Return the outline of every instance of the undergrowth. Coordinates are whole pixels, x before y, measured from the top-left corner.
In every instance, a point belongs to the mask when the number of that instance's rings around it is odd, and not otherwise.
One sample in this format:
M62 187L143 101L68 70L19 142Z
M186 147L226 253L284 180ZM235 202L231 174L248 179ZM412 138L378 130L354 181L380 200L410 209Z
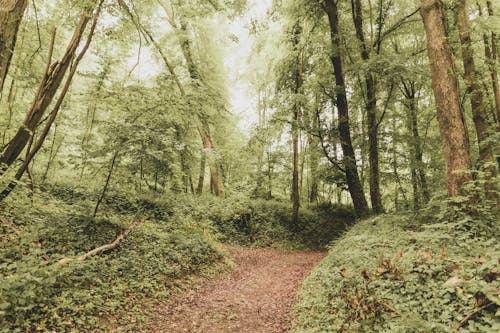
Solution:
M351 208L325 205L315 210L302 209L298 225L291 224L290 204L281 202L255 201L239 196L221 200L210 196L198 197L176 193L133 197L110 191L105 198L96 218L91 218L98 193L69 185L46 185L31 197L27 190L17 192L1 206L2 216L7 222L0 225L0 332L87 332L106 331L120 326L127 316L135 320L125 331L140 331L147 320L142 305L150 300L166 300L174 287L185 285L188 276L209 273L219 269L224 254L218 247L219 242L241 245L272 246L292 249L320 248L326 245L354 220ZM140 218L146 220L116 248L85 260L62 265L56 263L62 258L74 258L100 246L110 243L132 223Z
M172 286L183 282L186 276L212 270L215 263L220 262L223 255L213 238L208 225L180 217L173 220L163 220L147 215L146 211L138 213L149 218L135 230L115 249L85 260L64 265L55 264L62 257L75 257L104 244L112 242L139 215L123 214L120 210L107 208L105 212L96 219L88 218L92 207L84 199L70 205L56 198L44 196L35 196L33 203L16 201L15 209L7 204L2 208L5 216L16 228L16 232L2 224L0 237L0 332L94 332L99 328L107 332L106 326L114 326L114 314L127 313L134 317L140 327L142 318L137 300L150 298L167 299Z
M500 332L499 312L500 298L499 244L495 238L499 231L497 207L477 204L471 205L466 197L458 197L447 201L437 201L419 213L409 213L402 215L384 215L359 222L333 244L327 257L313 272L304 284L297 309L299 317L295 332L307 333L320 332L457 332Z

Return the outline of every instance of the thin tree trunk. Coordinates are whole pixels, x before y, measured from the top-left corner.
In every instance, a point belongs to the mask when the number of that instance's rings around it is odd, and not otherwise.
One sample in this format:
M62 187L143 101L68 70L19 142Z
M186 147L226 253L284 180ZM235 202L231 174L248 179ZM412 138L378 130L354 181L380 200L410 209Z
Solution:
M310 176L311 180L310 185L310 189L309 202L313 203L318 201L318 168L319 162L318 149L319 141L312 133L318 133L318 120L316 116L311 113L310 116L310 121L311 125L309 137L308 139L309 143L309 160ZM317 110L320 106L318 101L319 97L316 97L316 103L315 107Z
M205 176L206 160L206 156L204 151L200 159L200 169L198 183L196 192L199 196L200 195L203 193L204 182Z
M421 193L423 198L423 203L427 203L430 198L424 167L422 145L418 127L417 106L415 82L410 80L406 81L403 80L401 90L405 98L405 102L403 103L408 110L408 128L411 133L410 146L411 155L410 160L410 167L412 170L412 180L414 199L414 208L419 208L420 198L420 191L418 191L418 185L421 189Z
M116 150L112 158L110 168L102 191L96 203L95 210L94 208L93 218L95 218L98 212L98 210L106 194L107 190L109 186L113 171L114 171L116 162L118 155L118 150Z
M458 87L457 73L451 49L448 43L444 20L445 16L442 2L438 0L421 0L421 12L427 37L427 47L432 75L432 85L435 97L439 125L444 152L446 171L446 183L449 196L457 196L463 184L471 179L470 174L463 171L471 169L471 161L469 151L469 145L460 102Z
M86 126L81 143L82 155L81 157L82 161L82 165L79 178L81 182L82 180L87 166L88 160L88 149L87 147L90 143L92 133L96 120L97 103L98 99L95 99L89 106L87 110L86 122ZM100 74L93 94L98 97L103 88L106 79L110 71L110 62L106 62L101 73Z
M17 89L15 86L16 81L13 77L9 89L9 91L7 99L7 107L8 111L7 124L4 129L2 137L2 147L5 146L5 142L8 130L9 130L12 123L12 119L14 111L14 103L16 96Z
M267 199L270 200L272 199L273 188L272 183L273 177L273 165L271 157L271 148L269 147L267 147L267 168L268 184L268 188Z
M50 168L55 157L54 151L56 150L56 155L58 148L57 150L55 149L56 143L57 133L58 125L57 127L57 122L54 122L54 131L51 144L50 146L48 159L46 167L41 179L41 183L44 184L47 178Z
M331 36L331 41L333 48L333 54L331 58L334 70L336 85L336 101L339 117L339 135L343 152L343 163L345 168L347 185L353 202L356 214L360 218L368 215L369 211L363 189L360 181L356 164L356 159L352 143L350 132L348 107L343 69L342 60L340 53L339 28L337 4L334 0L325 0L325 7L329 20Z
M301 106L296 100L293 105L292 120L292 126L291 130L292 138L293 162L292 183L291 195L293 207L293 215L292 222L295 226L298 224L300 203L299 174L299 138L300 134L299 129L299 122L301 110ZM301 28L298 22L294 25L293 38L293 46L294 52L298 52L295 67L295 86L292 92L296 95L300 93L302 86L302 78L301 71L302 73L301 55L298 49L298 45L300 40Z
M18 30L28 3L28 0L0 0L0 94L1 94L10 65L16 42Z
M370 196L372 207L374 213L383 213L384 211L381 197L380 184L379 159L378 136L378 131L376 85L376 81L372 72L367 72L365 75L366 101L367 121L368 130L369 158L369 178ZM370 53L367 47L363 29L362 5L360 0L355 0L350 3L357 37L361 45L361 57L364 62L368 62L370 58Z

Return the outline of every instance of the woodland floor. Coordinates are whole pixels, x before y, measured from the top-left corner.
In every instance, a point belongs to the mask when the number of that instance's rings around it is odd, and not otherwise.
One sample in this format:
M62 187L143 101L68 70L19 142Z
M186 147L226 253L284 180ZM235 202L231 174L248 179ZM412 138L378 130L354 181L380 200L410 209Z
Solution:
M311 269L325 256L327 252L287 252L271 249L232 247L225 247L236 267L232 270L223 274L217 278L175 297L172 302L158 309L155 318L149 328L148 332L161 332L178 333L182 332L197 333L269 333L288 332L293 322L293 308L296 292Z

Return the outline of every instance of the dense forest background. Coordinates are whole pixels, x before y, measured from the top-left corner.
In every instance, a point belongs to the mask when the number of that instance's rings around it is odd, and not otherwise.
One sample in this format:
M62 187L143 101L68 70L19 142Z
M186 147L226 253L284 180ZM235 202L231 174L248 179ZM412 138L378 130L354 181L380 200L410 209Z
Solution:
M0 205L0 330L7 332L109 330L105 327L143 310L136 298L168 298L170 289L191 274L207 274L219 269L225 255L218 243L300 249L319 249L333 243L332 251L303 287L307 292L298 307L297 332L354 332L369 324L372 331L401 332L496 331L500 326L497 315L499 302L498 237L500 92L498 80L500 5L494 1L318 0L263 1L227 0L74 1L0 0L0 134L1 138ZM127 328L134 331L144 323L140 321ZM335 309L336 319L324 317Z

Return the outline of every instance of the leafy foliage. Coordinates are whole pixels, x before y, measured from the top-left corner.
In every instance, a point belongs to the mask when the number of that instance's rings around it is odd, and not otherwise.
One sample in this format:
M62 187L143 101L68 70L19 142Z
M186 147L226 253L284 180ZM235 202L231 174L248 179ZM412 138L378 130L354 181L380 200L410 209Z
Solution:
M55 330L60 331L79 331L99 326L100 320L110 313L129 312L134 300L153 296L157 298L167 297L171 287L188 274L204 271L222 258L223 254L210 235L209 226L181 217L168 221L152 217L114 250L81 262L60 266L54 263L62 257L75 256L112 241L124 226L124 221L128 221L135 216L119 213L120 206L111 200L107 203L118 210L108 209L106 218L92 220L78 212L89 208L84 202L74 205L69 205L58 199L44 197L42 201L36 200L33 206L7 208L16 224L22 226L22 234L5 233L1 240L0 273L3 279L0 288L0 327L2 331L14 332Z
M498 234L497 216L491 213L478 217L459 220L455 218L429 221L429 215L423 219L427 222L422 225L419 215L385 215L363 221L354 226L331 247L330 254L315 270L306 282L301 294L301 301L297 308L299 315L298 332L362 332L366 331L387 332L452 332L457 329L462 332L496 332L500 327L498 316L498 296L500 276L498 265L500 249L497 242L491 235ZM464 211L470 211L471 205L461 205L462 216ZM473 224L477 226L464 231L464 226Z

